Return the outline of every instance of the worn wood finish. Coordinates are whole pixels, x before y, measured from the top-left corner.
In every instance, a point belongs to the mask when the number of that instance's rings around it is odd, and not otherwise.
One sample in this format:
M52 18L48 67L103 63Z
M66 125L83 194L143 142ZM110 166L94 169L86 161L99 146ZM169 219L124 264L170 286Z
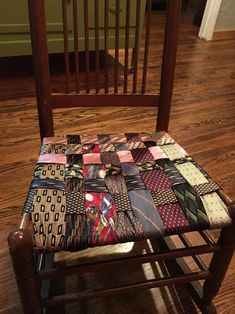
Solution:
M235 180L234 97L235 86L232 71L234 67L234 51L235 43L230 40L206 43L196 38L197 28L193 28L189 20L184 19L181 27L176 76L176 82L173 100L173 109L170 127L170 133L210 173L233 199L235 198ZM23 98L3 100L0 107L2 144L0 149L2 158L1 173L4 177L0 182L2 194L0 217L1 233L0 264L1 310L4 314L21 313L21 308L6 244L6 235L16 227L31 178L38 152L40 140L38 126L34 124L37 120L35 98ZM56 110L55 114L56 128L56 133L61 135L67 133L80 131L84 133L102 133L129 131L153 131L155 118L155 108L94 108L91 113L87 108L75 109ZM180 302L173 288L163 288L114 298L111 297L72 305L65 308L61 307L50 313L64 313L109 313L112 307L112 313L123 314L133 311L137 313L195 313L199 310L193 305L187 295L181 289ZM111 275L114 282L119 283L119 277L130 279L130 272L133 279L140 280L146 276L151 277L153 270L158 274L158 266L153 263L147 265L141 270L134 267L120 268L118 274L104 271L93 276L81 277L74 277L66 282L66 287L93 287L100 288L101 283L109 283ZM234 305L234 290L235 262L234 257L219 294L215 299L216 308L218 313L228 314L233 313ZM156 55L160 55L160 51L156 42L161 41L162 35L159 31L164 25L161 15L154 13L153 23L158 25L150 39L151 47L149 58L150 69L155 68ZM85 251L69 255L70 265L78 259L83 262L89 257L95 261L109 253L111 248L98 248L93 251ZM27 74L22 71L21 81L12 80L10 87L16 96L21 92L17 90L18 86L26 86L30 84ZM159 81L153 72L148 78L147 88L155 88ZM116 246L113 252L127 252L129 245ZM67 253L58 256L56 263L62 265ZM136 250L148 250L147 246L140 243L135 246ZM201 241L194 232L190 237L196 244ZM187 259L187 264L196 271L195 263L191 259ZM65 291L62 284L54 287L60 293ZM205 255L202 260L208 265L210 257ZM216 236L216 231L211 231L211 236ZM141 117L141 124L134 123ZM0 88L4 88L4 80ZM110 120L111 116L116 118Z

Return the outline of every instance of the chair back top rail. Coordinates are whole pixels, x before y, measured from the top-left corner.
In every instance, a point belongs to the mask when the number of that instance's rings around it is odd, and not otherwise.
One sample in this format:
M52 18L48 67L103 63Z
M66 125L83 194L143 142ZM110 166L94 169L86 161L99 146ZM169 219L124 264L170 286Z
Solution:
M53 120L53 108L85 106L159 106L156 130L168 130L176 59L178 30L180 17L181 0L168 0L167 7L163 53L160 77L160 90L150 94L146 90L148 74L148 69L152 0L138 0L130 1L115 0L114 5L108 0L99 1L77 0L72 0L72 16L68 15L68 0L57 0L61 2L63 30L63 40L65 79L64 89L59 93L53 91L53 85L51 81L48 51L48 41L46 27L45 0L28 0L33 58L41 138L54 135ZM90 60L93 56L95 65L93 71ZM72 24L72 38L68 27ZM120 48L124 48L122 59L121 57ZM84 51L84 63L81 55L81 51ZM115 15L112 22L110 12ZM81 36L85 47L81 47ZM84 73L82 73L81 65L84 65ZM82 20L83 30L79 29ZM104 65L102 68L102 55L104 59ZM111 63L110 53L114 59ZM94 17L89 13L94 11ZM131 57L130 46L133 50ZM125 17L121 16L123 10Z

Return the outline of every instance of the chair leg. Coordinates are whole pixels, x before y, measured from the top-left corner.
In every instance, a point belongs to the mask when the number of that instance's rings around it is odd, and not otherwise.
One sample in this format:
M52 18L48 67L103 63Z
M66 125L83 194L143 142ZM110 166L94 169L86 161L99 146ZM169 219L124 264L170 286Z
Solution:
M187 9L189 0L188 2L188 0L184 0L182 1L181 12L185 12Z
M38 272L42 271L43 270L49 270L53 268L54 260L55 253L53 252L45 254L40 254L38 263L37 264L37 268ZM47 279L46 280L42 280L41 285L41 297L42 299L50 297L49 296L52 279ZM47 312L47 308L44 307L43 310L43 314L46 314Z
M9 248L11 254L12 260L17 282L22 304L23 309L24 313L29 314L42 314L41 300L40 296L39 281L38 274L34 260L33 254L33 250L32 237L29 231L24 229L20 229L16 231L11 233L8 238Z
M205 305L209 313L214 313L210 310L212 306L212 300L217 294L219 290L233 255L235 247L235 202L230 207L230 212L233 220L231 225L223 228L220 235L218 242L221 246L221 250L213 255L213 257L209 267L209 270L211 274L211 277L205 281L203 288L203 300Z

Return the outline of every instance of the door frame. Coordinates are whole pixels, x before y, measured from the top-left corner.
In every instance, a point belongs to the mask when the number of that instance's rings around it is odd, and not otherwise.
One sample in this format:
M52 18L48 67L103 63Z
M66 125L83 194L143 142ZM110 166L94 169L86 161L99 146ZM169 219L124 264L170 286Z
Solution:
M212 39L216 23L220 9L222 1L223 0L207 0L207 1L203 17L198 36L200 37L198 38L208 41Z

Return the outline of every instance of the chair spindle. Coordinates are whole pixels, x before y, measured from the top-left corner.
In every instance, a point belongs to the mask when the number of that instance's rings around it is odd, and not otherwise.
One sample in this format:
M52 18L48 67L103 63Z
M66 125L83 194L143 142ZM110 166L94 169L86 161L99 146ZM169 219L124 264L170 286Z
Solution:
M120 20L119 22L120 14L120 0L116 0L116 7L115 24L115 65L114 82L114 93L116 94L118 93L119 75L119 34Z
M127 0L126 3L126 17L125 34L125 57L124 74L124 93L127 93L128 83L128 68L129 50L129 37L130 19L130 0Z
M76 92L78 95L80 91L79 82L79 54L78 35L78 23L77 4L77 0L73 0L73 17L74 35L74 52L75 70L75 86Z
M151 16L152 0L148 0L147 3L147 7L146 26L145 41L144 56L143 67L142 86L142 91L140 91L144 94L146 91L146 84L147 72L148 60L149 50L149 46L150 30Z
M95 60L96 68L95 79L96 93L99 93L99 57L100 57L99 54L99 0L95 0Z
M139 44L140 20L140 14L141 4L141 0L137 0L136 13L135 33L135 40L134 57L134 66L133 83L133 92L135 95L137 88L137 80L138 68L139 50Z
M63 28L64 46L65 64L65 92L68 93L70 92L70 64L69 55L68 36L68 32L67 13L67 2L66 0L62 0L62 10Z
M85 62L86 80L86 93L89 94L90 92L90 63L89 44L89 31L88 8L88 1L86 0L84 0L84 26L85 44Z
M109 33L108 29L109 21L109 0L105 0L105 13L104 30L104 41L105 59L105 93L107 94L109 91L109 77L108 60L108 47Z

